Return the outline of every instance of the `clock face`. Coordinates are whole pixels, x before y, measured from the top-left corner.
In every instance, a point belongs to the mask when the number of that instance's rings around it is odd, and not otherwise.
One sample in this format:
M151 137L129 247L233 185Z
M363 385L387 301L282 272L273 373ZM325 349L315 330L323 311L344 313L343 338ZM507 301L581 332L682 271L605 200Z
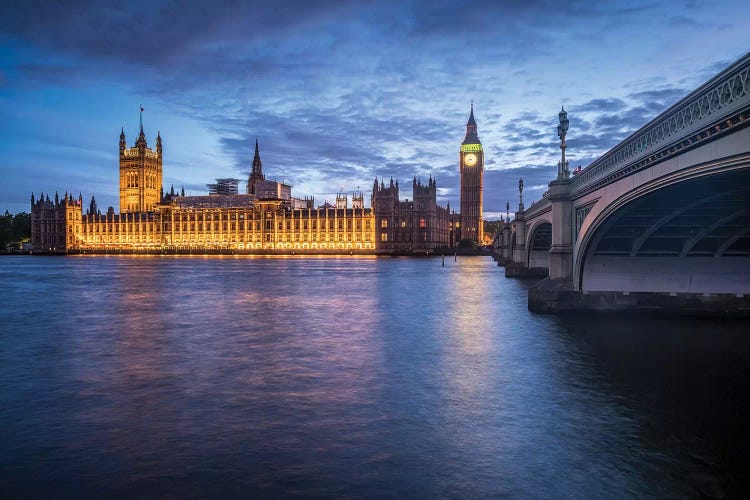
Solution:
M465 165L470 166L474 166L477 162L477 158L476 154L472 153L471 153L464 155L464 161Z

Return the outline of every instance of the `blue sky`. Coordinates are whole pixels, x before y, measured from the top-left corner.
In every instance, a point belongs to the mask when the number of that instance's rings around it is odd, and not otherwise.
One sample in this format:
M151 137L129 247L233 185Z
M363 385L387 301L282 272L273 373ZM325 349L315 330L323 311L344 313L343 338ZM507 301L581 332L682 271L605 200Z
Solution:
M440 200L458 208L458 154L472 98L486 156L485 211L489 219L517 204L517 179L524 176L526 204L539 197L555 174L559 152L555 130L561 103L570 112L569 155L571 167L584 166L750 49L749 12L746 2L615 2L343 1L276 2L19 2L5 7L0 22L0 211L28 211L30 192L82 192L86 201L95 194L100 207L118 206L118 137L122 126L131 145L137 135L139 104L144 104L144 127L151 146L159 130L164 142L164 182L202 195L215 177L247 178L257 136L266 176L292 183L295 195L314 195L320 203L342 190L369 189L375 176L400 179L403 197L410 197L411 177L437 176Z

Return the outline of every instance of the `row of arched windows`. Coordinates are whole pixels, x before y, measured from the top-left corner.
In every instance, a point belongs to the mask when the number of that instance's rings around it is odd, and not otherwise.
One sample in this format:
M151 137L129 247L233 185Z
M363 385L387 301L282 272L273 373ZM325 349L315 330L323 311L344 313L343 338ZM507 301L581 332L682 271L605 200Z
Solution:
M132 188L139 187L139 177L137 172L130 172L125 174L125 184L127 188ZM145 177L145 188L157 188L157 180L156 175L146 174Z

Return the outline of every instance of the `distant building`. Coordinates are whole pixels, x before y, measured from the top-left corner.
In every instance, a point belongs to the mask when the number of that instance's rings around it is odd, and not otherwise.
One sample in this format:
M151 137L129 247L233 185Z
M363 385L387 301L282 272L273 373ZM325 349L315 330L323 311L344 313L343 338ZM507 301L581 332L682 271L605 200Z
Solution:
M80 227L80 222L82 211L82 198L73 199L66 193L62 200L56 192L52 201L47 193L46 197L42 192L37 200L32 193L31 200L32 211L31 216L31 239L34 251L58 251L72 248L78 243L77 238Z
M399 184L391 179L387 186L382 179L380 184L375 180L373 187L372 204L375 218L377 249L383 253L428 253L440 248L450 247L450 205L446 208L438 205L436 199L436 180L431 177L425 186L414 177L412 185L412 201L399 199Z
M291 201L291 186L285 184L280 182L267 180L258 180L255 184L255 197L259 200L265 199L274 200L274 199Z
M293 199L290 185L264 179L257 140L247 194L237 194L237 179L217 179L208 196L185 196L184 189L176 193L173 186L165 196L162 187L162 143L158 134L155 152L148 149L141 123L141 132L134 148L126 149L124 131L120 137L120 214L110 207L105 214L100 213L92 196L87 215L83 215L83 200L66 194L62 200L56 194L53 202L48 196L31 197L32 245L36 252L185 252L221 251L271 253L425 253L450 245L449 209L436 205L436 181L431 178L425 186L415 179L413 185L413 201L398 200L398 184L387 187L375 181L371 208L365 208L363 193L354 193L350 209L346 194L337 195L336 205L325 204L315 210L313 198Z
M239 193L238 187L239 179L229 178L219 178L221 179L216 179L216 183L212 184L206 184L209 189L209 195L238 195Z

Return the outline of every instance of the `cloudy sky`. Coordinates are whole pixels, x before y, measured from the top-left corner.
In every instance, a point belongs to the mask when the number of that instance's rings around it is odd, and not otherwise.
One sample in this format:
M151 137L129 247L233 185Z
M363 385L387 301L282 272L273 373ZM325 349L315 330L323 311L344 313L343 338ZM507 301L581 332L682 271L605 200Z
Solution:
M341 190L369 189L375 176L402 180L401 197L411 197L411 177L437 177L441 202L458 206L458 153L472 99L486 156L485 211L490 218L517 204L517 179L524 176L526 201L538 198L555 174L559 152L555 130L561 103L570 112L569 156L572 167L587 164L750 49L750 12L745 1L694 2L462 1L287 1L257 2L190 1L38 2L27 0L4 5L0 25L0 211L28 211L30 192L82 192L86 201L94 193L101 207L118 206L118 137L122 126L131 145L137 136L139 104L144 105L144 127L151 146L158 130L164 141L164 184L184 187L189 194L206 194L205 184L218 177L247 177L257 136L266 176L293 184L295 195L313 195L321 203Z

